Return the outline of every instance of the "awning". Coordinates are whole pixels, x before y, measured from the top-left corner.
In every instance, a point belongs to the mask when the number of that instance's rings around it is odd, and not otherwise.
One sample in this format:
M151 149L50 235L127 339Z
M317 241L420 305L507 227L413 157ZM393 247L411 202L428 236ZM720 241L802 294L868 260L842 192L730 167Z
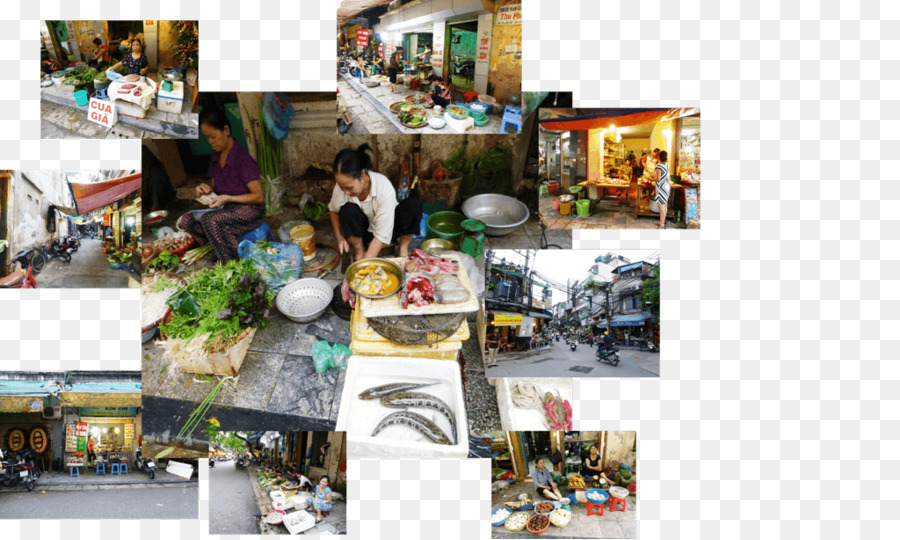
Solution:
M611 272L615 274L618 273L626 272L637 268L641 268L644 263L642 262L634 263L617 267Z
M620 127L626 127L661 121L671 120L686 116L700 115L700 108L676 108L674 109L607 109L594 114L562 118L555 118L540 120L539 125L547 130L558 131L576 131L607 128L611 124Z
M340 4L337 10L337 22L339 27L345 23L368 9L390 3L393 0L341 0Z
M123 199L131 193L141 189L141 181L142 176L140 173L111 180L93 183L68 183L75 201L75 215L82 215L103 207Z
M630 326L643 326L646 320L652 317L651 311L644 311L640 313L620 315L614 315L611 322L611 326L615 327Z

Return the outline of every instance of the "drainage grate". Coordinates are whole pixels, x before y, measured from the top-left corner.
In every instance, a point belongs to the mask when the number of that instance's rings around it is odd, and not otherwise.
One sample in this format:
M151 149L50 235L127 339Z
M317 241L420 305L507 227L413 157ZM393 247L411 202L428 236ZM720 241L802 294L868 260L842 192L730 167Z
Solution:
M580 373L590 373L594 369L593 367L581 366L575 366L568 369L572 371Z

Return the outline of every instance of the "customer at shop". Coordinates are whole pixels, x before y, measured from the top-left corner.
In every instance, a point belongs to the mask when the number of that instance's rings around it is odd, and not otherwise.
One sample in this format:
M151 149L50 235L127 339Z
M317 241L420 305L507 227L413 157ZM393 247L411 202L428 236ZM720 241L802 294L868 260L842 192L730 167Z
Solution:
M664 229L666 225L667 206L670 190L669 172L667 160L667 151L662 151L658 153L658 162L656 166L656 200L659 206L659 210L660 220L656 228Z
M488 355L488 360L485 367L491 367L496 366L497 362L497 354L500 344L499 332L494 331L487 339Z
M94 442L92 438L88 438L88 466L92 466L97 457L94 451Z
M367 143L355 149L344 149L336 156L333 166L336 183L329 206L331 222L340 253L349 252L352 246L356 259L377 257L382 248L399 239L398 255L406 258L413 235L419 231L423 210L422 201L411 195L398 203L394 187L387 177L372 170L373 163L368 153L372 149Z
M108 65L110 60L109 52L107 46L103 44L101 39L99 37L94 38L93 42L96 47L91 56L91 59L87 62L88 66L93 67L99 70Z
M320 523L332 508L332 490L328 487L330 479L327 475L321 477L318 487L316 485L315 493L315 497L313 501L313 505L317 514L316 524Z
M113 70L124 65L127 69L129 75L136 74L144 76L149 68L149 63L147 58L143 51L143 45L140 39L134 37L131 41L131 51L123 57L122 61L118 62L109 68Z
M438 69L432 66L432 73L429 75L428 80L433 82L432 89L429 93L434 104L446 108L452 101L451 87L438 75Z
M592 445L589 450L589 455L585 457L583 461L582 474L585 478L599 477L602 472L601 459L598 453L598 449L596 445Z
M388 75L392 93L401 93L396 87L397 77L398 71L402 69L402 53L404 48L400 45L390 57L390 60L388 64Z
M556 500L561 500L562 496L556 483L552 479L552 474L550 470L545 467L544 458L539 458L534 469L532 469L531 478L539 495L545 498Z
M201 131L209 142L214 152L209 166L210 184L202 183L194 189L197 197L217 193L208 206L217 210L204 213L198 217L189 212L181 218L180 225L200 243L210 242L219 261L223 263L238 258L238 238L260 226L263 220L264 200L257 162L233 138L225 111L220 106L206 105L200 115L199 120Z

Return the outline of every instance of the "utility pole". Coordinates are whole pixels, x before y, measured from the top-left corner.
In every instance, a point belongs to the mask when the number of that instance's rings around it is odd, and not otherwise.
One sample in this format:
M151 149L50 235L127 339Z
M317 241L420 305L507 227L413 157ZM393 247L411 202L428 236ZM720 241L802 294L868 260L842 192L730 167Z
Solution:
M605 287L606 295L607 327L607 333L611 335L611 328L612 306L610 296L611 283L607 282Z

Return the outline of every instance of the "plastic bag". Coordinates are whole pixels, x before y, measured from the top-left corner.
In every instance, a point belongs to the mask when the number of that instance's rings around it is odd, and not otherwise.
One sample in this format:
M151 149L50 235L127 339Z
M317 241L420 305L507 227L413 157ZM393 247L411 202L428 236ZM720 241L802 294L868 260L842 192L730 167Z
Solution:
M509 483L504 481L498 481L493 483L491 489L492 493L495 493L501 490L507 489L509 487Z
M349 347L341 343L337 343L332 348L334 368L345 369L347 365L347 361L352 354L352 352Z
M455 276L448 274L439 274L434 279L435 284L439 290L440 302L444 304L450 304L461 303L467 301L469 297L469 292L462 284L460 280Z
M333 346L326 341L322 340L317 342L312 346L311 353L316 371L319 375L323 375L329 369L345 369L347 366L347 360L352 354L351 350L345 345L338 343Z
M238 251L240 258L246 260L251 260L258 270L269 287L273 290L277 290L302 277L303 269L303 252L297 244L287 244L271 243L263 241L257 242L246 240L239 244Z

